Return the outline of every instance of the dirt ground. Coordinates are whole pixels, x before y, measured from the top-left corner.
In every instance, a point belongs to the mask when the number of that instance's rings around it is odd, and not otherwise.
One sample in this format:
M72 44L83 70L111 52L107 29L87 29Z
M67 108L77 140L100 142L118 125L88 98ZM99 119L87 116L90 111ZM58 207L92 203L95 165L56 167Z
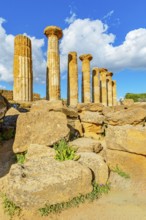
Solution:
M37 212L27 211L22 211L21 216L17 216L12 220L68 220L146 220L146 195L142 195L139 191L139 193L135 193L126 191L121 192L115 191L110 191L108 195L105 195L100 198L92 203L88 203L82 204L78 207L69 209L62 212L58 214L50 214L49 216L45 217L39 216L41 215ZM2 204L0 204L0 220L9 220L9 217L5 214L4 213L2 206Z

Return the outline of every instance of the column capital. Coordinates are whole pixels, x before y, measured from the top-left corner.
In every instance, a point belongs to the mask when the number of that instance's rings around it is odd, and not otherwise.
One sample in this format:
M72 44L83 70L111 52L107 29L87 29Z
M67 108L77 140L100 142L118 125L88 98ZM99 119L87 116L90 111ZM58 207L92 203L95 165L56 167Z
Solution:
M106 76L109 77L107 76L112 77L113 75L113 73L111 72L107 72Z
M87 60L91 61L93 58L91 54L84 54L79 57L79 58L81 61L86 60Z
M102 73L103 72L107 72L109 70L105 68L99 68L99 72Z
M92 71L96 71L97 72L98 71L99 73L99 68L98 67L94 67L93 66Z
M48 37L50 37L51 35L55 35L59 38L57 39L61 39L63 35L62 29L56 26L47 26L44 30L44 34Z
M20 35L16 35L14 41L15 45L24 45L30 47L31 47L31 40L26 36L19 34Z

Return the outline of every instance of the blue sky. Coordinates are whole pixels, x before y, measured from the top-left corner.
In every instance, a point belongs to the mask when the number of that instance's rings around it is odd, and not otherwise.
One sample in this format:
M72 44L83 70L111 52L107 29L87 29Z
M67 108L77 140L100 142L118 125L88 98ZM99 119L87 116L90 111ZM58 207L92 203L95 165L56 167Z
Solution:
M61 27L63 31L64 35L60 42L61 72L61 90L62 98L66 97L67 54L71 51L77 51L78 56L84 53L90 53L93 55L93 59L91 63L91 69L95 66L108 68L109 71L113 71L114 74L113 79L117 81L117 90L118 98L123 97L128 92L142 93L146 92L146 5L146 1L144 0L135 1L131 0L89 0L16 0L0 0L0 88L13 89L13 46L14 36L18 34L25 34L31 38L33 51L34 92L40 93L43 98L46 90L45 81L46 54L47 48L47 40L43 33L43 31L46 26L53 25ZM81 63L78 58L79 82L80 85L81 67Z

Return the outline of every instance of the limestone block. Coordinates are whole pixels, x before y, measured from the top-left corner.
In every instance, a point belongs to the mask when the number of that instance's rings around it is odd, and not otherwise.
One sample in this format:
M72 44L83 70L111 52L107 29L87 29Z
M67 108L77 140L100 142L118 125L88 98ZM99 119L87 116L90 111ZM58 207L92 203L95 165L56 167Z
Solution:
M105 114L107 123L111 125L123 125L130 124L134 125L139 124L143 124L145 121L146 113L146 109L140 108L141 107L136 107L134 108L126 108L122 110L118 111L113 111L115 112L111 111L111 112L104 111L104 115ZM119 105L120 109L122 106L120 107Z
M102 112L104 106L100 103L78 103L77 107L78 111L78 112L87 111L96 112L99 111L97 112Z
M93 153L89 153L89 152L87 153L80 153L80 157L81 156L79 160L77 161L80 163L85 166L86 166L92 170L94 174L94 176L96 183L101 184L106 184L108 179L108 167L106 163L105 163L103 159L100 155Z
M116 167L117 164L119 168L130 176L130 182L132 182L129 187L142 192L146 192L146 160L144 156L134 154L122 151L116 150L107 150L106 154L107 158L107 161L106 161L108 165L111 170ZM125 188L129 186L127 186L125 185ZM112 181L113 183L113 178ZM118 185L118 182L117 183Z
M81 194L86 194L92 192L92 184L91 186L92 176L91 171L86 167L74 161L67 161L61 162L51 158L47 157L39 158L37 160L30 160L26 162L23 166L16 164L12 166L8 178L8 185L7 194L8 198L12 201L17 205L23 208L33 208L37 209L45 206L45 204L55 204L59 203L66 202Z
M75 148L76 150L77 148L77 152L92 152L97 153L101 151L102 150L102 146L100 142L96 140L89 138L81 137L83 138L79 138L73 141L69 142L69 146L71 146Z
M26 151L29 145L31 144L35 144L51 146L57 142L64 138L67 139L69 138L69 129L67 126L67 119L65 115L63 113L59 112L55 112L35 111L37 112L32 112L24 113L18 116L16 130L15 140L14 142L13 149L15 153L22 152Z
M80 113L79 114L81 122L87 122L96 124L101 125L103 124L105 117L97 112L84 111Z
M94 124L92 123L82 122L84 133L88 132L92 132L98 134L104 133L103 132L103 126L101 125Z
M141 126L137 126L125 125L123 126L108 126L107 130L106 131L106 136L105 138L107 146L109 149L113 149L131 152L133 153L146 155L146 127Z

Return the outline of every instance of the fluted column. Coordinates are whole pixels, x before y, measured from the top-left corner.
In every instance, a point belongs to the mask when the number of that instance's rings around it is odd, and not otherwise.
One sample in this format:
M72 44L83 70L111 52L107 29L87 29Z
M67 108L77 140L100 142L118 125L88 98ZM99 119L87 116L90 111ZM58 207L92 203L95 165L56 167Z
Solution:
M100 88L99 73L99 68L96 67L92 69L92 102L96 103L100 103Z
M113 101L113 106L116 106L117 104L117 98L116 85L116 81L114 79L112 82L112 87Z
M79 57L82 62L82 102L85 103L90 103L91 99L90 94L90 62L92 59L92 55L90 54L85 54L83 55L82 55Z
M18 35L15 37L14 44L14 57L13 72L14 78L13 95L13 99L16 101L32 101L33 97L33 83L32 64L32 57L31 40L27 37L22 35Z
M106 76L107 80L107 104L108 106L112 106L113 105L112 92L112 79L113 73L111 72L107 72Z
M100 75L100 79L101 93L101 103L105 106L107 106L107 92L106 77L107 69L101 68L99 69Z
M67 92L67 101L68 105L72 106L76 106L78 102L78 74L77 57L77 53L75 52L70 52L68 55L68 82L67 89L68 87Z
M60 99L60 65L59 46L59 39L61 39L63 34L62 31L59 27L53 26L49 26L45 28L44 33L48 38L48 42L47 61L47 67L46 86L46 99L51 100L56 100Z

